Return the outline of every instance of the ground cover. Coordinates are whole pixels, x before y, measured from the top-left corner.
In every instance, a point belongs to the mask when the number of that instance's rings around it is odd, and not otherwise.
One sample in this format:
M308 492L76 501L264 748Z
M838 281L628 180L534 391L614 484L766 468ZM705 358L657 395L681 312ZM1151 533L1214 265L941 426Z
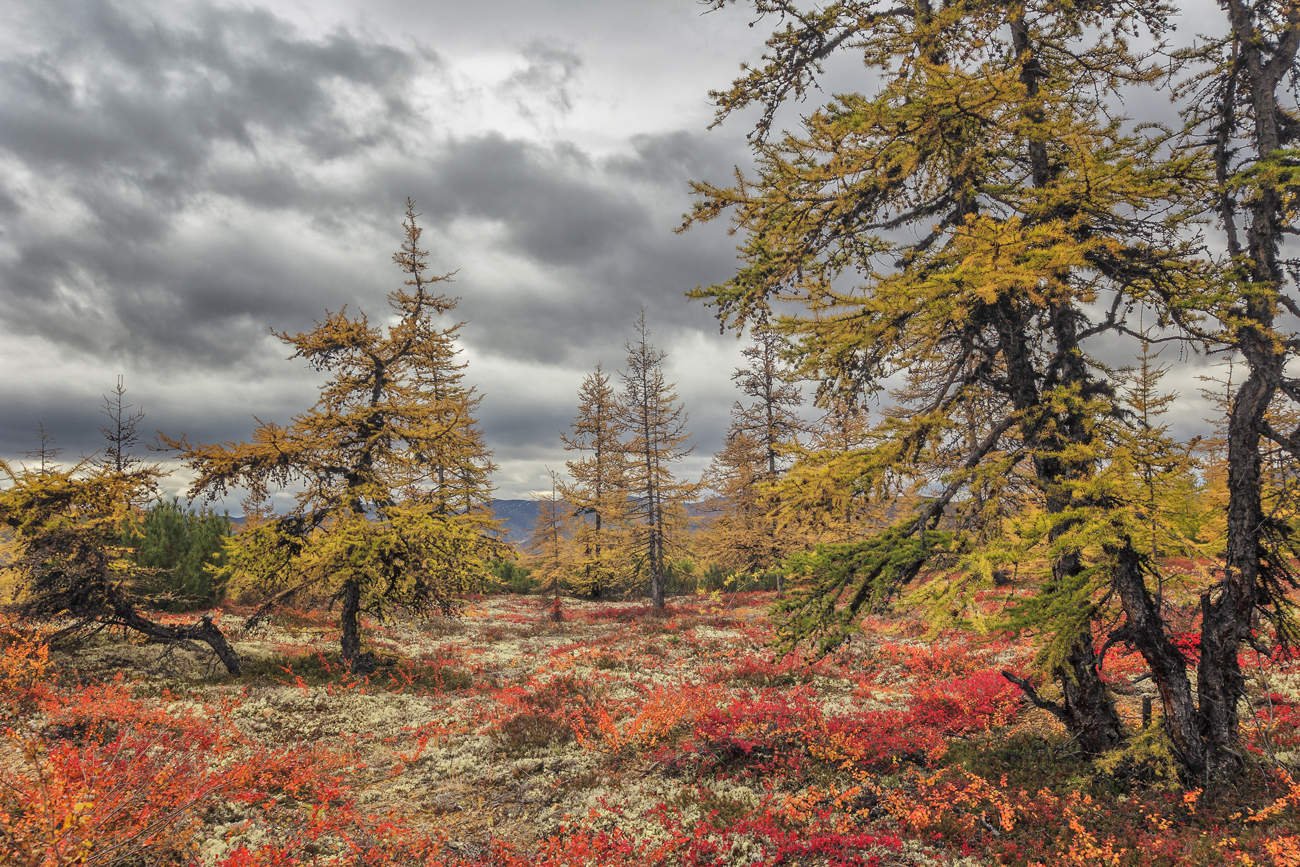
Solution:
M221 618L246 659L245 677L233 680L203 657L103 634L76 653L49 652L36 634L5 626L0 664L0 862L21 864L193 863L215 865L402 863L465 864L1300 864L1300 784L1284 770L1300 744L1300 662L1290 654L1249 655L1253 684L1248 729L1261 766L1242 791L1211 797L1174 787L1155 727L1141 729L1146 682L1134 681L1137 660L1113 648L1104 661L1130 728L1142 731L1128 750L1092 765L1081 762L1051 716L1030 706L1000 673L1029 671L1029 647L1006 636L929 632L918 619L870 619L844 653L816 662L772 652L768 593L680 598L660 617L640 603L564 601L559 622L545 599L517 596L472 598L459 617L372 624L372 646L383 665L369 677L348 676L335 655L337 633L329 611L290 612L246 635L237 611Z

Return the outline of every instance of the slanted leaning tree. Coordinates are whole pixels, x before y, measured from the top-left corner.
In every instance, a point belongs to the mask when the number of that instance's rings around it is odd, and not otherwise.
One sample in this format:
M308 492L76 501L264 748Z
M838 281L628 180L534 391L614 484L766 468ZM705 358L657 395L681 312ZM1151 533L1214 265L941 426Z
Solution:
M479 505L487 496L488 457L474 426L475 392L462 384L455 337L461 324L444 322L457 301L436 290L450 275L430 276L413 202L407 201L404 242L393 258L405 276L404 285L387 295L392 319L388 326L373 325L364 314L330 313L311 331L276 335L316 369L329 374L315 406L284 425L260 422L250 442L201 445L171 440L197 475L190 496L216 496L238 486L263 499L271 488L297 487L295 507L287 514L260 523L235 537L229 560L233 580L283 594L311 588L322 589L340 604L341 653L350 671L362 672L373 666L373 656L362 652L361 613L383 615L395 605L415 610L452 610L456 594L488 573L487 560L497 546L494 524Z
M635 524L633 535L636 552L648 580L651 599L656 611L665 607L668 550L676 542L675 535L684 518L684 506L696 487L675 478L672 465L690 454L685 412L672 385L666 379L662 366L667 354L651 344L643 310L637 322L635 337L627 344L627 370L621 374L625 390L618 405L618 420L627 437L623 444L627 459L627 483L630 512Z
M207 644L231 674L240 674L240 660L211 615L206 614L190 626L155 622L145 611L159 600L149 597L149 578L153 572L138 565L123 540L137 521L130 504L152 490L157 478L157 468L145 467L127 474L98 462L86 461L71 467L44 466L40 469L12 466L0 460L0 475L8 482L0 492L0 522L7 530L4 555L10 575L17 575L18 606L23 617L62 621L61 636L72 637L103 626L121 626L146 636L151 641L172 645L187 645L195 641Z
M1086 349L1091 338L1121 325L1128 305L1177 275L1178 237L1166 203L1180 192L1185 167L1164 157L1161 132L1131 129L1111 117L1119 87L1150 80L1154 73L1128 49L1134 32L1160 33L1168 10L1160 2L1081 4L1051 0L993 4L907 2L752 0L755 11L778 20L764 58L716 96L720 121L737 110L757 108L757 125L750 136L756 171L730 187L698 183L694 221L730 214L743 237L743 265L732 280L697 292L715 305L724 323L741 324L782 301L777 324L801 350L805 370L826 380L826 390L858 397L904 379L910 384L895 412L881 422L872 446L834 467L846 487L879 490L891 474L913 479L928 462L946 467L912 508L824 564L820 579L785 605L787 630L804 635L843 636L860 610L886 600L927 564L978 542L980 513L968 510L971 489L1028 466L1050 526L1034 627L1044 640L1043 666L1062 690L1059 702L1028 693L1060 718L1085 752L1096 755L1123 739L1118 713L1099 673L1093 630L1108 595L1110 564L1091 561L1080 527L1103 503L1089 500L1086 484L1105 457L1097 422L1116 411L1107 372L1092 363ZM797 133L772 135L784 105L812 94L825 61L841 50L855 53L872 72L870 93L843 93L803 113ZM980 419L978 436L970 436L969 419Z
M622 582L626 574L628 516L627 455L620 440L621 432L618 419L618 402L608 375L598 366L585 377L579 389L579 406L569 434L561 435L566 450L577 452L580 456L565 463L570 481L559 484L563 499L580 519L573 528L579 559L569 580L584 595L595 599Z

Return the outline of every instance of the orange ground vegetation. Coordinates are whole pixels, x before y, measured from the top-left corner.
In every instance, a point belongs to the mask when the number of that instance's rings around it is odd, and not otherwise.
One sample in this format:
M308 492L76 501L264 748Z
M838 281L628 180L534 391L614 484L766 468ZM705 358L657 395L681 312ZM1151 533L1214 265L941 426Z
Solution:
M335 637L326 612L291 612L263 631L239 637L249 674L232 681L195 657L104 634L79 651L51 653L42 634L7 623L0 631L0 863L27 865L187 864L238 865L345 864L576 865L711 864L1300 864L1300 776L1284 770L1300 753L1300 662L1291 653L1246 659L1254 678L1247 731L1260 769L1241 791L1212 798L1173 787L1154 729L1099 767L1081 762L1049 716L1030 708L998 672L1029 666L1028 646L1006 636L928 635L915 620L870 620L848 651L820 662L773 655L765 612L770 596L678 600L662 618L635 604L566 602L560 623L536 597L473 599L461 618L372 625L385 668L365 679L348 677L330 654ZM1131 726L1139 727L1142 690L1134 660L1112 649L1105 662ZM239 632L239 615L227 613L226 627Z

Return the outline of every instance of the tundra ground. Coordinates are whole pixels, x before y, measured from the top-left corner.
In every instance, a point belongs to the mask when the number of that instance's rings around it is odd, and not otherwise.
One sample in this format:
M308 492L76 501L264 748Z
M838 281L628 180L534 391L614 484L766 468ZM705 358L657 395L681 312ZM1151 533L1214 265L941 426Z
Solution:
M337 666L333 615L327 610L288 612L247 635L233 611L222 617L245 659L245 676L232 680L204 657L101 633L87 647L48 655L32 636L8 630L3 678L5 739L0 810L0 862L52 864L191 863L210 865L390 863L477 864L1300 864L1300 789L1285 769L1299 740L1293 711L1300 692L1300 664L1287 655L1249 660L1256 679L1250 726L1260 768L1243 791L1205 798L1176 787L1155 726L1142 729L1143 682L1132 683L1138 661L1112 649L1105 662L1135 740L1126 751L1093 764L1082 761L1049 715L1028 705L999 672L1031 670L1027 646L1005 635L930 634L917 619L869 620L847 649L820 662L774 653L764 593L675 599L664 617L637 603L564 601L557 621L546 598L497 595L469 601L458 617L366 624L381 667L367 678L350 678Z

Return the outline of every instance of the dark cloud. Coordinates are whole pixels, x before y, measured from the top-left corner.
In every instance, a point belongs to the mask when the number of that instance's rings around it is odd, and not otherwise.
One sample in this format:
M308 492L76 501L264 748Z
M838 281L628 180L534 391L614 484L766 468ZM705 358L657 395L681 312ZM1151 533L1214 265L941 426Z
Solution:
M506 138L497 132L477 137L451 141L433 165L434 175L429 196L438 206L436 221L460 215L498 221L507 232L507 243L520 253L544 265L570 266L620 254L616 244L625 238L650 229L644 206L625 190L601 182L588 155L570 143L546 148Z
M510 484L519 487L541 464L563 465L557 434L568 425L581 374L599 360L612 370L622 364L623 342L637 310L645 305L665 345L710 333L714 323L701 305L686 303L682 292L701 282L720 279L733 264L732 242L716 226L678 237L671 231L689 205L686 179L727 174L734 160L694 115L694 129L629 130L612 139L564 133L554 125L575 114L592 74L586 60L553 33L516 41L515 58L497 81L471 83L451 71L449 61L408 32L398 41L346 26L337 17L300 26L263 7L197 1L173 5L108 0L32 4L19 15L22 42L13 42L0 62L0 291L11 312L0 326L0 356L10 365L47 360L32 379L1 384L0 454L16 455L30 446L38 420L73 455L97 451L99 397L125 372L131 396L147 409L147 429L189 434L199 441L246 437L253 414L281 420L312 403L315 381L268 333L269 326L294 330L345 304L381 316L384 293L396 279L388 256L398 243L402 201L413 194L423 211L436 268L461 269L452 291L462 294L471 374L485 394L481 420ZM726 370L685 370L682 394L700 403L730 401ZM489 93L515 113L466 130L457 118Z
M206 8L176 24L102 0L47 3L32 25L49 36L33 54L0 65L0 147L51 169L106 171L109 176L135 183L151 194L184 192L191 176L223 143L254 152L274 138L277 147L289 142L312 158L328 160L370 147L400 131L413 115L405 96L418 64L410 54L391 47L367 42L342 29L318 41L299 36L286 21L260 9ZM360 92L360 107L339 94L343 85Z
M700 180L723 184L731 180L734 167L749 165L748 149L743 146L743 139L693 130L675 130L667 132L638 134L630 138L631 153L615 155L608 162L611 170L630 178L662 186L667 189L680 189L684 193L690 180Z
M436 61L362 39L342 29L320 39L303 37L283 20L263 10L193 6L177 21L104 0L47 4L29 15L33 49L0 64L0 151L28 170L6 196L16 217L0 251L0 281L24 314L10 324L19 333L38 334L83 353L124 351L186 363L230 363L268 321L280 322L308 296L336 302L336 293L321 292L291 244L222 219L220 200L233 199L259 209L303 207L329 197L303 183L294 167L366 156L401 140L415 117L405 96L417 74L436 72Z

